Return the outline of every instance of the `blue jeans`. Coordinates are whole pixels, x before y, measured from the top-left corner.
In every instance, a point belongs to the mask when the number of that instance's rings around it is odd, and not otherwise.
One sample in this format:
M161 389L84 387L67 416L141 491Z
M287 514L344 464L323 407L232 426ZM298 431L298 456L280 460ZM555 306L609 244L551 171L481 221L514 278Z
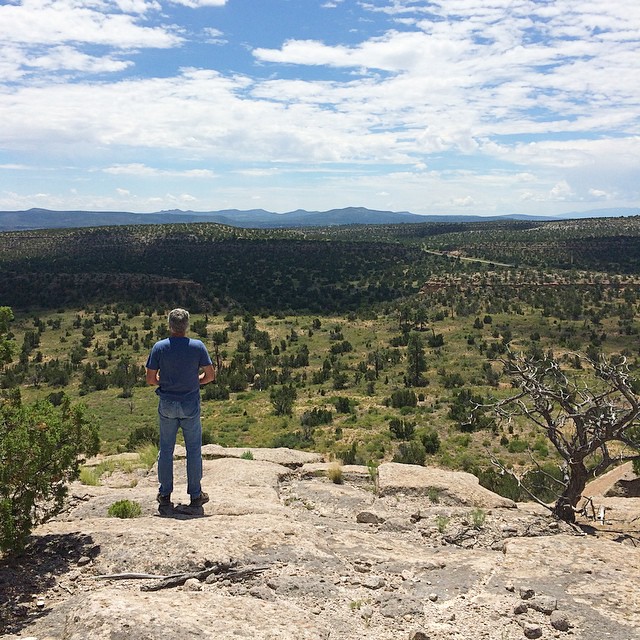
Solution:
M182 428L186 451L187 475L187 492L193 499L201 494L202 462L201 450L202 442L202 431L200 413L200 399L198 395L197 399L183 402L168 400L160 398L158 407L160 438L158 461L158 467L159 493L164 496L170 495L173 490L173 457L178 429Z

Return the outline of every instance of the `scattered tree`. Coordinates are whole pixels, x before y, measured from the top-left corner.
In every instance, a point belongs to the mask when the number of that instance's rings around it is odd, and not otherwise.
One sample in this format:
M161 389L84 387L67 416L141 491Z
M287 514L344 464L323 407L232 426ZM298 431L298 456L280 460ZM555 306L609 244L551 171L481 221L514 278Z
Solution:
M560 491L551 511L559 518L572 523L575 519L575 510L588 480L601 474L611 466L627 461L640 460L640 399L636 393L637 383L632 377L625 358L620 357L608 359L601 355L597 361L586 357L579 358L591 374L588 378L583 375L570 377L555 359L547 358L543 361L536 361L521 355L513 356L503 364L520 392L494 405L498 415L506 419L522 415L544 432L564 461L564 477L557 482Z
M22 404L18 389L10 392L9 397L0 401L0 549L4 551L22 548L33 527L56 515L62 508L68 482L78 477L83 455L95 455L99 449L98 427L89 419L81 406L71 406L67 397L57 409L45 399L29 406Z

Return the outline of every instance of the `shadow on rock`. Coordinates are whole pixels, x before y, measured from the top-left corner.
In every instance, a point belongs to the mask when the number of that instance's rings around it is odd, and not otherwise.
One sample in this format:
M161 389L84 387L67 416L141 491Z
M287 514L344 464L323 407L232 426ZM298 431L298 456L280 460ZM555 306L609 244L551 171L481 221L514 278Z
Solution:
M179 504L174 506L168 505L160 505L158 509L159 515L163 517L170 517L176 519L188 519L193 518L212 517L210 516L205 516L204 509L202 506L197 507L193 507L189 505Z
M21 552L10 555L0 561L0 634L19 632L22 628L47 612L40 608L45 605L39 602L38 596L55 587L59 577L77 567L90 563L100 552L100 546L95 544L91 536L77 533L63 535L47 535L36 539Z

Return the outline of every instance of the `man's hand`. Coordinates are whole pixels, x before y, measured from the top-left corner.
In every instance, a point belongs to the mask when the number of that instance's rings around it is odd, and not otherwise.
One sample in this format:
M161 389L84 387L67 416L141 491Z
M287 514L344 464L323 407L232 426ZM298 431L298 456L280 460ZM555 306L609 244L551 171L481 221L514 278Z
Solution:
M154 386L159 386L160 382L159 370L153 370L146 368L146 380L147 384Z
M215 380L216 374L215 370L212 364L207 366L203 367L203 371L199 375L199 379L200 385L206 384Z

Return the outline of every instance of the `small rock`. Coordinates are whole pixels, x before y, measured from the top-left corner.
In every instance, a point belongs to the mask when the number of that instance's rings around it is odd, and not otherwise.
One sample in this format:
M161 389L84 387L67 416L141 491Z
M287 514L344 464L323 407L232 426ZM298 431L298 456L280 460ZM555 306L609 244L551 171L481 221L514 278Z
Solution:
M514 614L518 615L521 614L526 613L528 610L528 605L524 603L518 603L514 608Z
M370 575L364 577L361 581L361 586L371 589L379 589L383 587L385 583L385 579L380 576L376 576Z
M90 563L91 562L91 558L87 556L83 556L79 558L77 562L78 566L84 566Z
M550 623L554 629L565 632L569 630L572 625L570 623L566 615L566 614L556 610L551 613Z
M201 582L196 578L189 578L184 584L185 588L190 591L202 591L203 587Z
M555 598L548 596L537 596L530 599L529 606L539 612L549 615L557 609L557 601Z
M354 565L354 569L356 572L363 573L368 573L371 569L371 568L370 564L366 563L367 564L359 563L355 563Z
M249 594L254 597L263 600L267 601L271 601L275 600L275 595L272 590L264 586L256 586L249 589Z
M515 592L515 587L513 584L509 583L505 585L506 592L507 591L513 593Z
M384 518L382 518L374 513L367 511L363 511L358 513L355 520L359 523L375 524L379 524L384 522Z
M45 604L45 600L43 599L38 599L36 602L36 606L40 609L44 608Z
M530 599L534 597L536 592L532 589L528 587L519 587L519 592L521 599Z
M373 615L374 611L372 607L368 605L366 605L360 608L360 615L362 619L369 620Z
M526 623L523 625L523 629L525 637L529 639L536 639L541 637L543 632L541 626L531 623Z
M430 640L431 637L429 635L422 631L414 631L409 635L409 640Z
M428 595L428 599L432 602L436 602L438 599L438 594L434 593L432 593Z
M400 533L414 530L413 525L408 521L402 518L393 518L381 522L381 531L391 532L395 532Z

